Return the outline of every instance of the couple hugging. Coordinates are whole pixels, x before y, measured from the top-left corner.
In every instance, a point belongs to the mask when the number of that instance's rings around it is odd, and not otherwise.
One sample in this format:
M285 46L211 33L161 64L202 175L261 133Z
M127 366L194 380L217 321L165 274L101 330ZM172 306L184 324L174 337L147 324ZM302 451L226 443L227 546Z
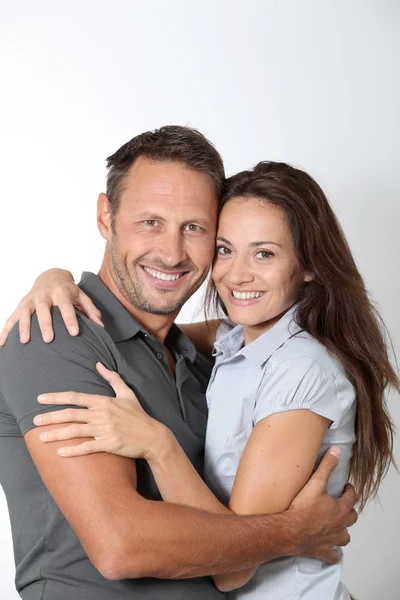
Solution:
M350 600L350 594L341 580L342 548L351 540L346 529L356 522L355 499L363 506L375 493L392 459L393 428L384 399L387 386L400 389L375 312L339 224L320 186L307 173L283 163L264 162L226 179L222 159L212 144L200 132L186 127L168 126L135 137L108 158L107 193L98 195L98 228L107 245L98 275L85 272L77 287L70 273L57 269L43 273L8 321L0 339L0 479L9 507L15 553L17 590L24 600L86 600L175 599ZM208 277L205 302L209 317L205 322L177 326L174 321L183 305Z

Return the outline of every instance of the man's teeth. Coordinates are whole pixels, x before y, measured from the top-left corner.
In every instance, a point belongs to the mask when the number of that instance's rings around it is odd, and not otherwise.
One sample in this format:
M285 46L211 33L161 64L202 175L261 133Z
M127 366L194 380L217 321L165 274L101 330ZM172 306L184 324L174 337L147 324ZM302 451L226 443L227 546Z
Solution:
M177 274L168 274L151 269L147 267L143 267L143 269L154 277L161 280L170 281L177 280L182 274L183 273Z
M262 296L266 292L240 292L233 290L232 291L233 297L237 299L246 300L257 298Z

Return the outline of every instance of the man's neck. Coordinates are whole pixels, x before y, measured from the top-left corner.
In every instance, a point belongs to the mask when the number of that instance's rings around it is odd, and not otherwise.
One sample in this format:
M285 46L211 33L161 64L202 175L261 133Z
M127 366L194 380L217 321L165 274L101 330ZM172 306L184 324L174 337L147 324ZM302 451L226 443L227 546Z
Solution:
M99 277L102 281L118 299L124 307L144 329L156 337L160 342L164 344L167 335L178 313L167 315L157 315L139 309L132 305L119 290L107 266L103 263L98 274Z

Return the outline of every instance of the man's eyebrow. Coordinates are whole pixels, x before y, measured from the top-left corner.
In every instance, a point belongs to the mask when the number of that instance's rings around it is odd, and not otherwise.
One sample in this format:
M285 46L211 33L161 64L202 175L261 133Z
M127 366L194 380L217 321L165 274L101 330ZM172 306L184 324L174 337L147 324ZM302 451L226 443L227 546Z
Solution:
M147 211L136 215L136 220L140 221L141 220L154 220L165 221L165 217L159 216L157 214ZM187 225L192 223L201 225L206 228L210 226L210 219L202 217L195 217L186 220L182 225Z
M197 217L190 219L186 220L184 224L186 225L192 223L201 225L205 227L211 226L210 225L210 219L202 217Z
M256 242L251 242L249 245L250 248L256 247L264 245L271 244L281 247L283 245L273 241L254 241ZM228 240L222 237L218 236L216 241L220 241L229 245L233 244Z
M154 213L152 213L147 211L136 215L137 220L164 220L164 218L160 216L158 216Z

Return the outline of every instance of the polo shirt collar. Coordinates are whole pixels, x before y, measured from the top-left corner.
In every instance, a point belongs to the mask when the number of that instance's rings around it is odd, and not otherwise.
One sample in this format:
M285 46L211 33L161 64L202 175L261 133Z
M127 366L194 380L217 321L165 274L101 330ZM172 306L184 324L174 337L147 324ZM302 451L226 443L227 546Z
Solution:
M79 286L92 300L101 313L105 329L116 343L124 341L134 337L141 331L145 331L120 302L98 276L90 272L83 272Z
M243 326L237 325L215 343L215 348L217 353L222 353L224 359L236 355L242 355L259 368L263 366L275 352L282 346L292 337L303 331L296 321L295 316L297 306L295 303L272 328L247 345L243 347L244 339Z
M134 337L141 332L144 336L156 339L139 324L98 276L90 272L83 272L79 286L93 301L97 308L100 310L105 328L115 343L125 341ZM171 347L179 354L187 358L193 363L196 357L197 352L196 348L189 338L183 333L174 322L166 336L166 343Z
M193 343L174 322L167 335L166 340L166 344L170 347L174 349L179 355L183 356L193 363L196 358L197 352L195 345Z

